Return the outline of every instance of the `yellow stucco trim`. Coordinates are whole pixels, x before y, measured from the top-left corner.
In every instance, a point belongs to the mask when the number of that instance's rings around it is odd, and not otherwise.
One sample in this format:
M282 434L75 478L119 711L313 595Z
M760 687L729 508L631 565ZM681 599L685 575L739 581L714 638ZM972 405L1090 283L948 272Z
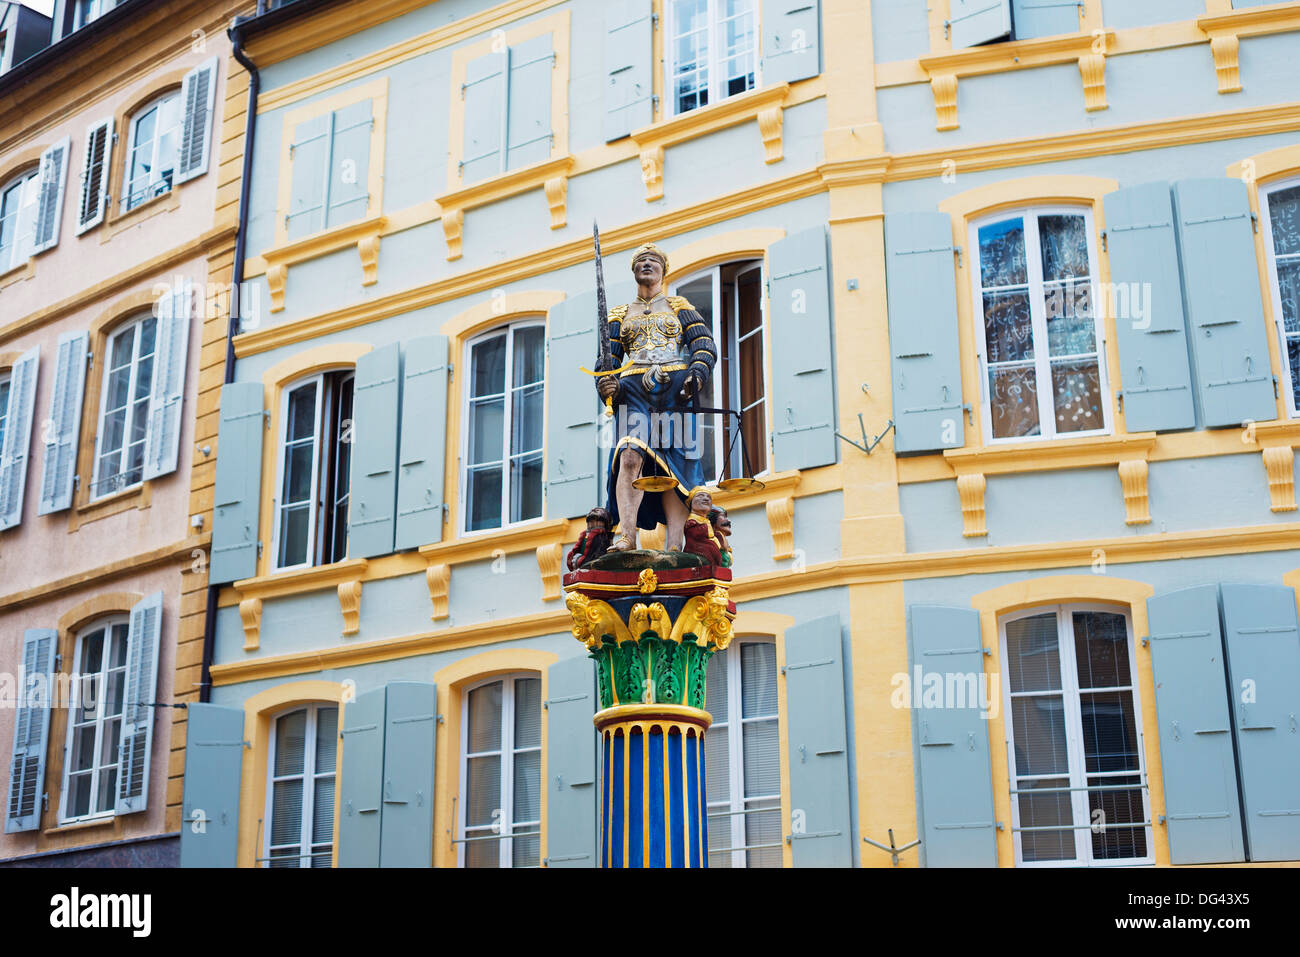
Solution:
M1104 603L1124 606L1130 613L1136 654L1133 679L1142 720L1144 757L1149 795L1155 866L1170 865L1167 829L1157 823L1165 812L1163 779L1160 759L1154 683L1149 650L1141 643L1149 634L1145 600L1154 593L1154 587L1147 583L1098 574L1044 576L1015 582L973 595L970 603L980 614L982 643L991 653L983 663L994 693L1001 696L1001 676L1004 666L1000 659L999 619L1012 612L1037 606L1080 603ZM1014 839L1011 829L1012 813L1006 741L1006 702L1002 701L988 724L995 816L1005 827L996 834L999 867L1015 866Z
M92 619L104 615L116 613L129 613L132 607L143 599L143 595L133 591L115 591L100 593L69 608L60 615L57 625L60 634L69 634L80 629ZM70 672L73 658L69 655L64 658Z
M441 867L457 867L457 845L452 844L453 836L459 836L459 781L462 708L462 695L466 687L497 675L525 672L537 673L540 677L542 701L549 700L548 668L559 660L559 654L537 649L514 648L489 651L459 659L435 672L432 679L437 684L438 708L442 720L437 729L434 814L434 865ZM540 858L544 860L548 850L547 832L548 778L548 724L544 713L541 731L541 818Z
M300 705L331 702L339 705L339 729L343 727L346 688L342 683L320 680L301 680L287 683L252 695L244 703L244 737L251 747L244 749L241 770L242 785L238 834L237 866L247 868L258 866L266 824L263 820L265 808L270 734L273 719L281 712ZM339 830L339 801L342 761L342 740L340 736L336 752L335 796L332 867L337 865Z
M786 236L786 229L779 227L759 227L732 231L705 237L666 251L672 266L672 281L707 267L745 258L764 258L769 247Z
M1248 157L1229 165L1224 172L1226 176L1240 178L1249 186L1253 183L1264 184L1271 180L1293 175L1300 172L1300 145L1288 145Z

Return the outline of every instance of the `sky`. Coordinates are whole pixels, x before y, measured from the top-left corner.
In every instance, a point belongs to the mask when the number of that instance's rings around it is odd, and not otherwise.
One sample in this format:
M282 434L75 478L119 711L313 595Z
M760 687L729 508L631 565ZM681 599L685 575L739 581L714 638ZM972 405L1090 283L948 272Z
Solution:
M54 0L21 0L23 5L38 11L47 16L51 16Z

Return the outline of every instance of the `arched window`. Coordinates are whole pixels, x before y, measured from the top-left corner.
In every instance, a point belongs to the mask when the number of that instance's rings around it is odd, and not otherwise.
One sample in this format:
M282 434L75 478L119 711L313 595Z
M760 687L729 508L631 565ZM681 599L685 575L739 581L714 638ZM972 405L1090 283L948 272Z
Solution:
M114 814L117 795L124 695L128 660L129 619L126 614L104 618L82 629L77 637L73 674L78 676L73 704L68 711L67 741L60 818L60 823L71 823Z
M708 661L706 709L715 719L706 736L706 789L709 856L709 867L782 867L782 835L780 801L780 744L775 641L767 638L736 638L725 651L718 652Z
M541 679L538 675L526 673L492 679L465 690L462 702L458 861L464 867L538 867L540 860Z
M1290 416L1300 415L1300 179L1293 178L1263 187L1260 204L1263 215L1270 283L1282 359L1289 381L1285 390Z
M109 336L96 442L95 466L90 498L98 498L140 483L143 477L155 373L158 319L152 315L145 315L122 325Z
M1063 605L1034 608L1008 615L1001 622L1001 645L1014 841L1017 864L1072 865L1137 864L1154 862L1140 707L1132 673L1133 641L1130 617L1116 606Z
M132 117L128 139L129 149L126 159L126 177L122 193L122 212L129 211L149 199L171 190L178 160L184 115L180 88L167 93L137 111Z
M335 782L338 736L338 706L331 703L320 703L298 708L276 717L272 725L269 747L267 799L263 864L269 867L330 867L332 863L335 801Z
M354 374L352 368L316 374L285 387L281 399L279 454L274 543L275 569L283 569L333 563L346 557L348 513L350 490L350 463Z
M466 533L487 530L542 517L542 493L545 339L545 324L531 319L497 329L471 340L467 346L468 381L462 457L465 464L461 509Z
M39 191L39 167L34 167L0 185L0 274L18 265L31 255L37 209L37 195Z

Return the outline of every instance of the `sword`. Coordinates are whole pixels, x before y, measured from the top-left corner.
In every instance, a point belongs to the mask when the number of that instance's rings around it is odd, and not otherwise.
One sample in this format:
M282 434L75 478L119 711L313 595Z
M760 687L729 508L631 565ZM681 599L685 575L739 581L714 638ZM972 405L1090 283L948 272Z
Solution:
M596 329L598 340L597 347L596 370L592 371L582 367L581 372L598 377L619 373L633 364L631 359L621 369L614 369L609 333L608 315L598 225L593 219L593 238L595 258L597 305L597 314ZM605 398L605 413L608 417L613 415L612 396Z

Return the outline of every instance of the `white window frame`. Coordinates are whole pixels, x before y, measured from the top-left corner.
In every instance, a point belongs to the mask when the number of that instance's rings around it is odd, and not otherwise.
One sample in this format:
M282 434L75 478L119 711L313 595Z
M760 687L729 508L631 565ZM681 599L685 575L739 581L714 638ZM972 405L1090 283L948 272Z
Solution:
M120 204L120 213L126 213L176 188L175 178L179 164L179 155L185 123L185 113L181 87L163 93L136 110L131 117L125 153ZM149 111L157 109L160 121L163 105L170 100L178 101L178 121L175 129L177 154L172 167L173 181L164 192L144 196L135 203L131 204L132 188L131 174L136 151L136 139L138 123ZM156 184L164 181L160 178L152 179L159 168L159 149L166 132L156 122L151 151L150 182L140 189L152 190Z
M1021 825L1019 794L1010 794L1013 845L1016 866L1035 867L1129 867L1155 864L1154 844L1142 715L1142 702L1137 673L1137 658L1131 613L1126 607L1101 603L1064 603L1035 606L999 617L1000 660L1004 663L1001 681L1008 774L1012 791L1019 776L1015 761L1014 718L1011 695L1006 627L1007 623L1052 612L1057 618L1058 651L1067 749L1068 769L1066 773L1024 775L1029 778L1066 778L1071 788L1086 788L1089 777L1139 778L1140 783L1131 787L1141 793L1147 855L1141 858L1093 859L1090 827L1089 792L1081 789L1070 792L1076 857L1070 860L1054 861L1024 861L1019 829ZM1123 616L1127 633L1130 685L1113 688L1088 688L1087 693L1127 690L1131 694L1137 740L1138 769L1134 771L1087 773L1082 730L1080 692L1072 623L1075 612L1100 612Z
M17 233L22 206L22 194L25 186L29 189L34 187L27 185L33 180L38 184L35 188L39 189L40 165L13 177L0 186L0 214L2 214L5 197L13 190L16 194L17 204L13 212L11 222L14 232L11 245L6 249L0 251L0 275L19 267L31 256L30 247L25 255L19 255L21 237Z
M670 288L675 296L683 287L706 277L711 280L711 333L719 354L711 377L714 384L721 390L720 369L724 355L729 356L734 368L729 396L714 396L723 408L740 409L739 322L739 276L757 269L760 286L760 320L758 329L743 338L759 333L762 337L763 413L768 442L763 451L764 467L755 472L755 477L770 474L772 466L771 433L772 429L770 350L770 333L767 314L766 277L765 265L762 259L739 259L708 267L673 281ZM722 313L722 269L737 266L733 282L731 313L733 321L726 331L725 351L723 347ZM706 482L711 485L723 469L726 446L726 427L730 424L717 420L714 439L715 474L705 475ZM734 448L738 459L730 474L739 476L743 463L740 446L743 436ZM752 463L754 451L747 449ZM759 404L754 402L745 412Z
M456 826L462 841L457 844L457 867L465 868L465 838L485 836L484 831L494 833L498 838L499 868L513 868L513 837L538 834L540 856L540 836L544 830L541 816L535 821L514 822L514 759L517 754L542 751L543 726L538 746L514 748L515 722L515 682L519 680L542 680L539 672L518 672L504 675L495 675L467 686L462 690L460 734L458 808ZM501 778L500 787L501 804L499 824L467 826L466 819L468 775L468 761L470 757L490 756L500 755ZM469 698L470 692L498 682L502 682L501 741L498 749L476 752L472 755L468 752L470 713ZM513 829L517 824L522 827L536 827L536 831L523 831L516 835ZM539 766L539 797L546 780Z
M722 0L707 0L708 33L706 63L708 103L686 111L679 111L674 79L676 74L675 42L678 38L674 0L666 0L664 14L665 21L663 66L665 99L669 102L664 115L669 118L712 106L732 96L743 94L725 94L726 79L724 73L726 58L721 51L722 38L718 14ZM751 0L749 14L753 19L753 62L754 84L751 90L761 89L762 84L760 46L761 40L761 1Z
M968 233L971 312L979 378L983 439L985 446L1066 440L1113 434L1114 426L1107 363L1107 344L1103 305L1099 300L1097 237L1091 206L1051 204L1030 204L1000 211L969 221ZM1036 218L1044 215L1080 215L1084 217L1089 261L1090 302L1094 313L1094 332L1099 370L1099 387L1104 428L1070 432L1057 432L1050 359L1063 357L1049 357L1046 311L1043 295L1041 250ZM1017 217L1025 222L1025 249L1034 352L1034 364L1037 388L1040 431L1039 435L992 437L992 417L982 296L980 247L978 235L981 227ZM1035 220L1033 229L1028 228L1030 219Z
M113 614L96 620L80 629L76 634L74 660L74 702L79 706L87 693L96 695L96 726L94 756L102 753L105 717L102 705L108 693L107 671L118 670L122 675L123 699L122 711L117 714L119 721L116 759L113 765L95 765L91 773L92 787L89 805L93 810L99 796L100 779L103 771L111 766L117 766L119 778L115 778L115 790L120 790L121 756L121 733L125 723L127 673L130 667L129 651L130 631L129 614ZM73 746L75 738L77 707L67 709L67 721L59 812L59 825L65 825L115 817L116 793L107 810L75 816L69 814L68 805L71 789ZM94 679L93 690L88 689L81 675L85 638L100 629L105 632L104 648L100 668ZM120 669L109 668L113 630L121 624L128 628L123 640L127 646L123 664Z
M272 830L275 784L279 780L301 778L303 786L302 810L299 849L307 848L298 858L300 868L312 868L314 841L312 841L315 805L315 781L324 777L334 777L334 826L330 840L331 866L337 849L335 838L337 832L339 804L339 763L336 756L335 769L324 772L317 771L315 765L316 759L319 711L324 708L334 708L339 716L335 727L341 727L342 710L338 704L326 701L294 706L271 716L268 738L266 790L260 867L271 868ZM304 709L308 715L304 733L304 768L301 774L294 773L278 777L275 773L276 733L279 720Z
M98 491L102 482L109 478L100 474L103 443L106 435L105 418L109 411L107 404L111 379L111 361L114 345L120 337L129 332L133 337L131 366L128 381L126 416L123 427L123 443L119 453L119 468L115 475L122 475L125 471L121 466L127 459L132 429L136 420L135 412L139 370L139 339L144 323L153 318L155 322L154 348L151 354L150 384L147 390L148 400L142 413L145 419L144 447L147 456L149 444L149 427L152 419L154 383L158 370L158 348L162 320L147 313L120 325L108 336L103 355L104 371L97 417L97 432L89 493L89 501L95 501L143 484L143 465L140 480L106 491Z
M117 0L72 0L71 29L75 31L84 27L112 10L116 6ZM83 20L82 16L83 8L86 12Z
M731 868L748 868L745 828L747 815L743 813L750 804L775 800L777 807L763 809L777 814L779 820L786 820L783 793L748 797L744 793L744 754L743 727L745 723L777 720L777 735L778 767L784 763L779 752L782 735L779 672L777 682L778 702L777 711L770 715L760 715L744 718L742 713L743 701L741 647L747 644L763 644L775 646L775 639L767 636L745 636L734 639L724 655L727 671L727 719L725 723L728 743L729 769L728 802L708 802L706 793L706 818L710 830L730 826ZM718 852L711 852L705 848L706 857ZM775 848L784 854L783 846Z
M0 453L3 452L5 435L10 421L10 399L12 395L12 367L0 370L0 387L7 387L8 391L0 400Z
M1300 369L1291 368L1287 346L1287 337L1282 306L1280 284L1272 223L1268 199L1272 193L1291 188L1300 187L1300 175L1260 185L1258 199L1262 224L1270 294L1272 302L1275 328L1280 352L1281 365L1288 378L1284 386L1288 416L1292 418L1300 416L1300 409L1296 408L1294 386L1300 376Z
M546 400L548 360L544 318L533 317L494 327L468 340L464 347L462 368L466 370L461 405L462 434L460 438L458 508L460 516L460 534L465 537L496 533L508 528L517 528L543 521L546 517L545 478L542 482L542 509L538 516L513 522L509 521L511 496L510 463L515 456L510 450L512 419L512 404L511 400L516 332L523 328L541 327L543 334L543 358L542 399L543 410L542 459L544 472L546 457ZM474 398L488 398L488 396L473 397L473 347L483 342L504 334L507 338L503 389L503 417L501 525L472 531L469 527L471 517L468 511L470 480L470 441L472 437L470 406Z

